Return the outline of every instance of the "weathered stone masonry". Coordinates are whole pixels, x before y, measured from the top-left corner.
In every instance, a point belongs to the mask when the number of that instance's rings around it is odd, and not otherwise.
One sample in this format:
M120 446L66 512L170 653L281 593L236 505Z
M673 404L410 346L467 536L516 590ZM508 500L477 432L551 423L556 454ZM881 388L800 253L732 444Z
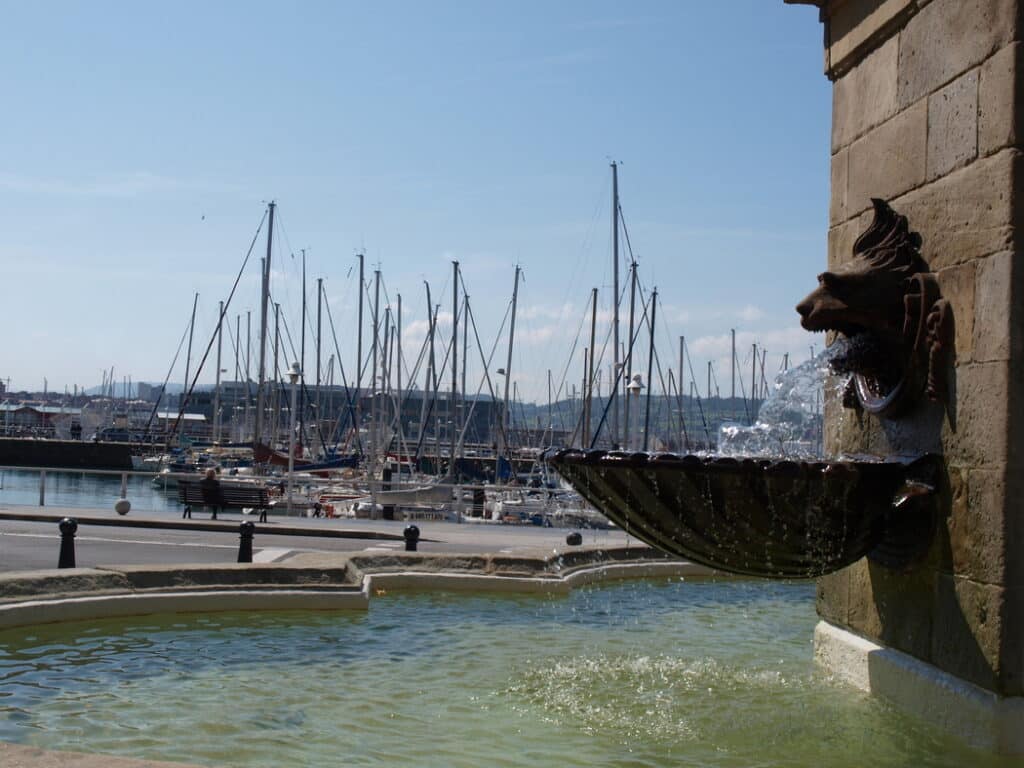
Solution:
M819 6L825 30L825 69L833 84L829 265L834 267L850 257L854 240L871 219L869 197L885 197L923 237L922 255L938 276L943 294L951 302L955 325L955 358L948 409L925 403L902 421L886 422L827 403L827 443L831 451L884 454L940 450L947 459L938 532L927 560L907 573L896 573L865 561L819 581L818 612L829 622L910 654L1005 697L1024 695L1024 266L1021 253L1022 129L1024 58L1021 0L786 0Z

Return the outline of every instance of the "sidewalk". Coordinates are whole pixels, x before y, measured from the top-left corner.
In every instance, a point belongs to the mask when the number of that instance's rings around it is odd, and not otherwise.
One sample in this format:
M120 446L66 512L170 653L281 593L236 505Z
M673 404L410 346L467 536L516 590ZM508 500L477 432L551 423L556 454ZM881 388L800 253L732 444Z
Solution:
M12 520L56 524L65 517L72 517L82 526L109 526L188 531L238 533L240 521L255 519L235 512L221 513L216 521L198 518L182 520L178 513L133 510L123 517L110 510L48 506L44 507L5 505L0 507L0 521ZM565 547L566 537L573 530L565 528L545 528L529 525L509 525L473 522L416 521L422 543L474 544L481 552L497 552L503 549L527 547L549 549ZM256 523L258 532L275 535L369 540L404 541L403 530L409 523L400 521L335 518L331 519L275 516L271 515L267 523ZM617 528L609 530L586 529L581 531L584 545L607 547L647 546L634 537ZM208 515L204 511L193 515Z

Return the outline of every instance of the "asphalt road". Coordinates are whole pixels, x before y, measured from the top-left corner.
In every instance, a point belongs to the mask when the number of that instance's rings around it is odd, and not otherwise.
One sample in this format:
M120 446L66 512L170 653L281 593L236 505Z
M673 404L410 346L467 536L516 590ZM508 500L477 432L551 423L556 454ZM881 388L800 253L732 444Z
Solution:
M56 568L60 542L57 521L66 514L81 519L90 516L105 518L117 525L91 525L81 521L76 537L76 563L79 567L137 564L236 563L239 538L237 531L199 530L171 530L147 527L148 521L180 521L178 515L153 513L134 514L121 519L106 511L0 506L0 572ZM395 521L287 519L288 525L308 530L311 535L282 535L273 533L274 525L285 525L285 520L272 518L266 525L258 525L254 542L254 562L275 562L298 552L404 551L404 542L392 538L401 534L407 523ZM567 530L520 526L417 522L422 537L419 552L512 552L525 549L564 548ZM628 540L622 531L584 531L585 544L622 545ZM2 514L23 512L49 514L53 519L43 522L2 519ZM230 514L218 518L234 525L246 518ZM196 520L209 519L205 513L195 513ZM345 531L353 537L337 537ZM380 533L391 538L372 538Z

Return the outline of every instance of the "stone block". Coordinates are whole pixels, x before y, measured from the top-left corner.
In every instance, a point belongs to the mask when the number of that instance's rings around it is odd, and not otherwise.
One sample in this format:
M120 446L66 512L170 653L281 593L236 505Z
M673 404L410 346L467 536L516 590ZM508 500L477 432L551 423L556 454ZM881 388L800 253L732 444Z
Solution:
M928 127L927 176L930 181L974 160L978 153L977 129L978 125L978 91L979 71L975 69L966 73L928 97Z
M834 269L851 260L853 252L853 246L856 240L869 224L872 217L869 211L858 216L831 227L828 234L828 268ZM808 289L808 293L812 289L813 285Z
M897 71L899 47L899 36L894 36L860 62L833 85L832 118L832 149L833 153L845 147L872 128L886 121L898 112L897 86Z
M911 105L982 62L1018 36L1018 0L933 0L910 19L900 34L898 97L900 108Z
M817 612L820 617L839 626L847 626L849 595L849 569L844 569L835 573L824 576L817 580Z
M975 360L980 362L1008 360L1011 354L1011 303L1013 299L1013 253L1004 252L976 261L976 276L974 334L973 347Z
M1008 146L1020 145L1021 131L1024 124L1024 44L1014 41L983 63L980 70L978 115L979 125L979 153L984 156Z
M1002 654L1002 633L1007 592L1003 587L978 583L964 578L941 574L937 577L933 610L934 621L932 637L931 661L942 669L991 691L1005 695L1001 678Z
M841 76L882 43L893 37L901 21L923 3L919 0L867 0L863 2L832 3L834 7L829 9L829 32L826 55L826 72L833 79Z
M949 518L946 522L948 528L951 575L966 578L979 583L1006 586L1005 493L1005 466L992 469L968 469L950 470L952 501Z
M870 198L879 197L890 200L922 184L926 177L927 119L927 101L921 101L868 133L850 146L848 189L848 207L850 212L864 211L870 207Z
M932 618L937 573L933 569L921 568L906 572L892 570L863 559L850 568L849 628L864 636L903 651L925 661L930 661L933 629Z
M891 201L895 210L909 218L910 228L920 233L923 239L921 253L932 271L939 271L948 267L1013 248L1015 219L1022 214L1014 209L1016 177L1020 175L1023 155L1015 149L1007 149L987 158L978 160L933 182Z
M937 273L942 296L949 301L952 309L955 334L954 339L954 362L967 364L973 360L973 341L975 314L975 262L968 263L944 269Z
M834 225L847 219L847 194L848 162L849 152L844 149L833 155L831 159L830 186L831 191L830 200L830 224Z
M978 467L990 467L1007 464L1008 452L1009 365L1000 362L959 365L956 370L955 430L948 425L943 435L943 451L947 461L955 466Z

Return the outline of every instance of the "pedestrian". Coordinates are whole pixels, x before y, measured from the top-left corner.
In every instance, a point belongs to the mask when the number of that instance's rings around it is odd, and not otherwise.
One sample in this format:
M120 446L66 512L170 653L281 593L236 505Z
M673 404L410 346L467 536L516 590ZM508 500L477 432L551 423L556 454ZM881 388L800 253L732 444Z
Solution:
M216 520L218 511L223 505L223 500L222 491L219 479L217 477L215 469L211 467L207 469L204 477L199 484L204 505L212 509L212 520Z

